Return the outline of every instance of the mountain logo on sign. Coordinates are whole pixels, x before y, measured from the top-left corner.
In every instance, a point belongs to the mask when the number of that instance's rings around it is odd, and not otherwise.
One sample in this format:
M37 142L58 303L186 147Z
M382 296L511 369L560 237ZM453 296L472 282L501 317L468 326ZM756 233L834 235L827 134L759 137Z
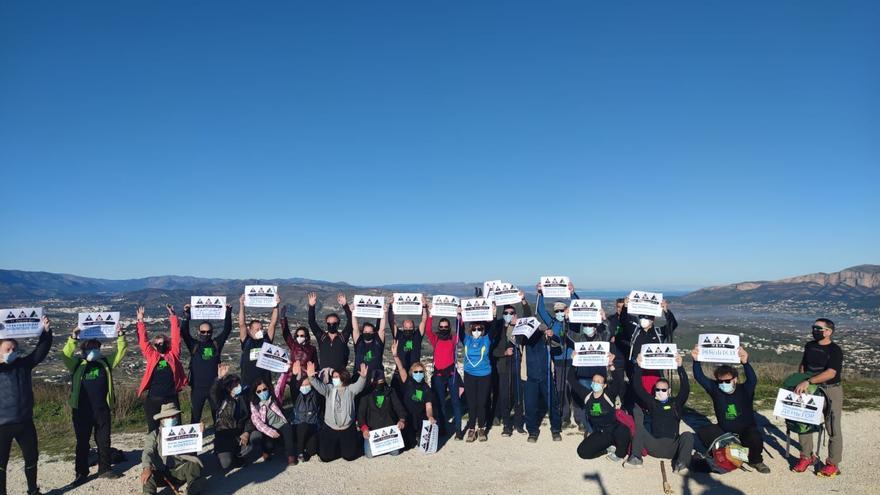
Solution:
M198 299L196 302L196 305L200 305L204 304L204 303L202 299Z

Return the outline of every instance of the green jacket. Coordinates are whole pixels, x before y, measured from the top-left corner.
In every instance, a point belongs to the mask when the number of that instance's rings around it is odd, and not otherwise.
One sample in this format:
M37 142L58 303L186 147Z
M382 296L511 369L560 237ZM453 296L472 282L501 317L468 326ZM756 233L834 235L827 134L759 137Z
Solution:
M72 374L72 389L69 404L74 409L78 408L81 385L87 361L82 358L77 358L73 357L78 341L71 336L67 341L61 352L60 356L66 367ZM112 406L114 401L113 390L112 369L116 367L122 360L127 350L127 344L123 335L117 336L117 351L109 356L102 356L96 363L103 365L108 381L108 393L107 400L108 406Z

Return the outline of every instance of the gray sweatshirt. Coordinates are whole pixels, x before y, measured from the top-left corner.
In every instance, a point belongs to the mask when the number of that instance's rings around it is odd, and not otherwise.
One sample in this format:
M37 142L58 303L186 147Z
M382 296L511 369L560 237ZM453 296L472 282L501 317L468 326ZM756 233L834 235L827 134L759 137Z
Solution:
M340 431L348 429L353 424L355 417L355 397L365 388L366 380L362 375L356 382L345 387L335 387L331 384L325 384L319 379L314 376L310 378L310 382L314 390L326 398L324 420L325 424L332 429Z

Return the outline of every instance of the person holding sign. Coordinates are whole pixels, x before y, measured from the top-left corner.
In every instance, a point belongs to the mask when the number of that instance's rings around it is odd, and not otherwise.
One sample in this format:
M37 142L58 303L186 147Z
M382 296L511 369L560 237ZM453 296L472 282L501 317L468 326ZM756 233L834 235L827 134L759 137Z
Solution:
M464 385L469 415L466 427L466 436L465 441L469 443L478 440L482 442L487 441L486 429L488 425L486 421L491 385L491 375L492 371L490 353L492 346L486 322L472 322L467 330L459 316L459 338L462 342L464 347ZM495 314L495 305L492 301L492 314Z
M166 308L169 317L170 327L170 339L165 335L161 334L148 338L144 321L145 307L140 305L137 309L137 323L138 343L142 354L146 361L146 369L141 381L138 391L138 396L142 396L146 391L146 397L144 401L144 411L147 423L148 431L156 430L159 426L159 421L153 417L159 412L163 404L172 403L179 408L179 401L178 394L187 383L187 378L180 360L180 345L181 339L179 321L170 303Z
M190 354L189 371L188 379L191 389L191 424L200 423L205 401L209 403L212 419L216 420L216 413L217 405L210 391L216 379L221 354L226 341L232 330L232 306L228 303L225 308L224 326L222 331L215 339L213 335L214 328L211 321L205 320L199 324L197 341L190 336L191 305L187 303L184 307L184 318L181 324L182 339Z
M17 442L22 454L28 495L40 494L37 484L37 467L39 454L36 429L33 420L33 412L34 400L32 382L32 374L34 367L44 360L49 352L53 338L49 319L44 315L41 319L41 331L35 349L29 354L22 356L16 339L0 339L0 416L0 493L5 494L7 485L6 472L13 439Z
M287 466L297 465L298 461L294 445L293 432L290 424L283 413L278 396L283 394L284 385L280 380L274 392L271 387L271 382L260 377L253 383L250 409L251 413L250 418L255 430L250 439L254 444L262 444L262 458L265 462L270 458L280 439L284 446L287 457Z
M355 399L363 390L366 384L367 367L362 362L357 382L350 384L351 376L345 368L333 371L331 384L326 384L316 377L317 370L313 364L309 362L306 371L313 390L317 392L325 398L325 405L323 421L324 425L319 431L319 457L324 462L330 462L341 457L348 461L356 460L362 453L361 438L355 427Z
M636 398L634 387L640 385L633 380L633 373L635 366L635 359L644 344L663 343L668 343L672 342L674 332L677 327L677 322L673 314L669 309L667 300L662 300L661 309L665 319L665 324L659 328L654 325L656 317L649 315L633 315L628 312L629 296L625 300L619 319L622 324L622 334L617 336L618 348L626 351L626 375L631 385L624 398L624 409L631 410ZM643 370L642 379L640 384L645 392L651 393L656 382L661 378L662 374L660 370ZM647 407L646 403L640 406Z
M157 427L146 434L141 459L142 472L140 478L143 489L143 494L156 495L158 487L171 486L173 493L179 493L176 486L185 483L187 487L186 491L187 495L194 495L202 493L204 478L202 474L203 466L196 454L182 454L169 456L163 455L161 446L160 429ZM161 404L159 411L150 418L163 427L171 427L180 425L179 417L181 412L174 403Z
M495 395L495 418L504 424L501 436L510 437L515 428L519 433L525 434L523 414L523 387L519 375L519 366L521 358L520 346L516 345L516 337L512 334L518 320L517 309L512 305L503 305L501 319L496 319L493 328L493 343L492 356L494 360L493 368L497 375L497 389ZM532 317L532 311L525 297L524 291L520 291L521 303L524 317Z
M400 371L405 372L411 368L413 364L419 362L421 358L421 348L426 326L427 318L427 304L423 303L421 317L417 331L413 319L407 318L402 323L402 327L399 329L394 317L393 306L388 309L388 319L391 323L393 342L398 344L397 348L397 352L402 364L402 369L398 368L393 374L391 384L392 388L402 397L404 392L400 378Z
M412 364L408 374L399 355L400 349L399 342L394 341L391 349L401 385L402 399L407 412L405 427L402 431L407 448L411 448L418 445L422 422L426 420L436 424L433 413L433 395L430 388L425 381L426 373L425 365L419 361Z
M834 477L840 474L838 466L842 457L842 441L841 422L843 395L841 384L841 373L843 362L843 351L832 339L835 329L834 323L826 318L818 318L811 327L813 340L805 345L799 372L813 375L801 383L794 389L797 394L806 393L811 385L818 385L824 394L826 402L825 426L828 436L828 456L822 469L816 474L823 477ZM791 469L796 472L804 472L818 461L814 454L813 433L798 434L801 450L800 461Z
M574 350L577 344L585 342L608 342L608 335L604 310L599 309L599 316L603 323L569 323L569 331L565 333L566 348ZM591 388L592 377L599 374L607 377L607 366L574 366L574 355L572 351L566 363L567 371L566 375L574 374L574 379L587 389ZM571 405L575 421L580 432L586 432L588 423L582 401L572 400ZM577 294L572 292L572 299L578 299ZM617 351L613 346L609 346L612 352ZM566 379L570 382L572 378L568 375Z
M431 306L429 302L429 314L426 324L426 334L434 350L433 357L434 368L431 379L431 388L436 401L436 416L444 434L455 436L456 440L462 440L464 435L461 429L462 415L459 390L462 380L455 366L456 359L455 357L458 340L458 331L453 332L450 319L444 317L439 319L436 334L433 329L433 318L430 314ZM447 393L451 404L453 419L452 427L449 426L445 411Z
M626 454L631 442L631 433L628 427L617 420L617 411L615 403L624 384L622 370L616 368L612 374L611 384L607 383L606 376L602 374L594 375L589 389L580 384L577 380L569 378L569 383L576 400L582 401L592 432L587 433L577 449L578 456L583 459L594 459L606 453L609 447L613 446L615 450L606 456L611 462L620 462ZM609 365L613 359L613 355L608 353Z
M642 403L648 405L647 411L651 418L651 431L646 430L644 422L644 411L640 408L634 408L635 434L632 441L631 454L624 465L625 468L642 468L642 452L646 449L648 454L654 457L672 460L673 472L682 472L687 469L693 452L694 437L692 432L680 433L680 423L684 413L684 407L689 396L689 382L688 377L682 365L682 359L680 355L675 357L680 386L678 395L672 396L670 382L663 377L655 383L653 393L649 394L640 387L635 387L635 392ZM642 355L638 355L634 375L636 383L640 382L642 373L641 362Z
M228 374L228 365L220 364L217 372L218 376L212 388L212 395L217 407L215 422L214 452L222 470L227 471L237 466L243 465L243 454L250 450L250 437L253 430L253 424L249 421L250 415L250 407L243 393L243 389L239 376L232 374Z
M368 380L378 372L384 375L384 365L383 360L386 324L388 319L389 302L383 304L383 317L378 323L378 332L375 324L371 322L365 322L361 329L357 316L352 315L353 329L352 338L354 342L355 358L352 374L356 376L361 364L367 364L367 376ZM371 383L367 388L366 393L372 389Z
M364 453L366 458L372 458L373 454L370 448L370 431L388 427L396 424L401 433L405 428L407 412L397 396L386 383L384 373L377 370L374 375L374 381L372 390L361 397L358 407L358 421L364 441ZM398 455L402 451L398 449L390 452L392 456Z
M319 361L326 372L325 380L329 380L329 376L334 372L346 369L348 365L349 355L348 342L352 333L352 312L345 295L341 293L337 294L337 302L345 312L347 319L346 325L340 330L340 319L338 313L330 313L325 317L326 331L317 324L316 314L317 294L311 291L308 295L308 318L310 330L316 335L318 343Z
M537 311L547 328L543 331L535 331L528 339L523 335L517 335L517 342L523 349L523 357L520 363L520 377L524 382L524 411L526 426L529 435L527 441L531 443L537 442L540 431L540 424L545 414L549 414L552 437L553 441L561 441L561 422L558 392L554 370L555 356L563 354L561 339L566 305L558 301L554 306L555 317L551 318L544 305L543 295L539 292L538 296ZM558 366L556 373L563 373L564 359Z
M749 449L748 464L763 475L771 471L763 462L763 438L755 420L753 404L758 378L754 370L748 361L748 354L741 346L738 351L747 381L742 385L738 385L738 372L730 365L721 365L714 370L714 380L706 377L698 360L698 345L692 351L694 378L706 391L712 400L717 422L698 429L697 434L703 444L709 446L724 433L734 433L739 437L741 444Z
M282 401L284 386L287 381L291 380L291 396L293 404L290 415L290 422L294 432L297 454L303 462L308 462L312 456L318 452L318 432L322 406L317 393L313 391L311 384L305 372L309 362L304 369L300 361L292 361L290 371L282 374L279 380L279 384L276 388L278 400Z
M547 342L553 347L550 352L553 362L555 372L552 373L555 401L562 423L561 429L571 426L571 403L570 390L566 382L567 371L566 367L567 363L571 359L572 349L566 346L566 342L564 338L568 324L566 317L568 306L562 302L556 302L553 306L553 313L552 317L545 306L542 283L535 286L538 293L537 312L542 321L553 332L554 340ZM576 299L580 298L574 292L574 285L569 281L569 290L572 294L572 298Z
M259 379L271 383L271 372L256 366L263 343L273 343L279 312L280 297L277 292L274 299L275 305L272 309L269 326L264 331L263 322L255 318L246 323L245 304L245 294L240 295L240 305L238 318L241 349L240 366L241 379L247 386Z
M101 353L101 342L96 339L90 339L80 343L80 357L73 357L79 338L80 329L76 327L68 339L60 354L60 358L71 375L71 395L69 401L72 411L73 425L76 439L75 456L75 478L72 485L78 486L86 482L89 474L89 465L88 461L90 441L93 430L98 454L98 477L116 479L122 476L111 469L111 408L114 402L112 370L122 361L127 349L127 345L121 325L117 322L117 350L105 358Z

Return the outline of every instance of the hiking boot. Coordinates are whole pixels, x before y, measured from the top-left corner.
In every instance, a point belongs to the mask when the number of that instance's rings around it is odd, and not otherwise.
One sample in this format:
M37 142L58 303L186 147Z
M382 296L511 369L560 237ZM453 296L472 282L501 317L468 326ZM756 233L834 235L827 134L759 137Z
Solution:
M459 441L463 440L464 436L464 432L460 430L454 434L454 436L455 440Z
M818 471L817 476L829 478L835 477L841 474L841 472L838 467L834 464L826 463L821 470Z
M80 486L87 482L88 478L88 474L77 474L74 479L71 483L71 486L74 487Z
M266 462L271 458L271 454L267 452L265 452L261 454L259 461L264 462Z
M615 452L611 452L606 455L607 459L613 462L618 462L622 460L622 458L617 456Z
M813 456L807 457L801 456L799 460L790 470L797 473L805 472L808 468L812 466L816 463L817 459L816 455L811 455Z
M473 443L476 439L476 433L474 429L468 429L467 431L466 440L464 440L468 443Z
M536 443L538 439L538 435L535 435L529 434L527 441L530 443Z
M552 441L557 442L562 441L562 437L560 432L552 432Z
M511 437L512 435L513 429L509 427L504 427L501 434L502 437Z
M303 454L301 458L302 462L309 462L311 456L307 454Z
M634 468L638 469L643 468L643 459L633 456L629 456L623 466L625 468L631 469Z
M501 419L496 417L497 418L494 418L492 426L501 426L502 422Z
M562 429L566 429L570 428L572 424L570 420L566 420L562 422Z
M677 461L673 463L673 472L679 474L683 476L687 474L688 468L689 467L685 464Z
M515 428L516 432L520 434L527 434L527 433L526 429L522 426L519 426Z
M299 463L297 456L287 456L287 465L290 466L295 466Z
M99 478L113 480L123 478L122 474L119 473L111 469L107 469L103 471L99 471L97 475Z
M486 429L482 428L477 431L477 437L478 441L483 442L487 441L487 436Z
M759 463L748 463L750 464L747 464L760 473L765 474L769 474L770 470L768 466L762 462L757 462Z

